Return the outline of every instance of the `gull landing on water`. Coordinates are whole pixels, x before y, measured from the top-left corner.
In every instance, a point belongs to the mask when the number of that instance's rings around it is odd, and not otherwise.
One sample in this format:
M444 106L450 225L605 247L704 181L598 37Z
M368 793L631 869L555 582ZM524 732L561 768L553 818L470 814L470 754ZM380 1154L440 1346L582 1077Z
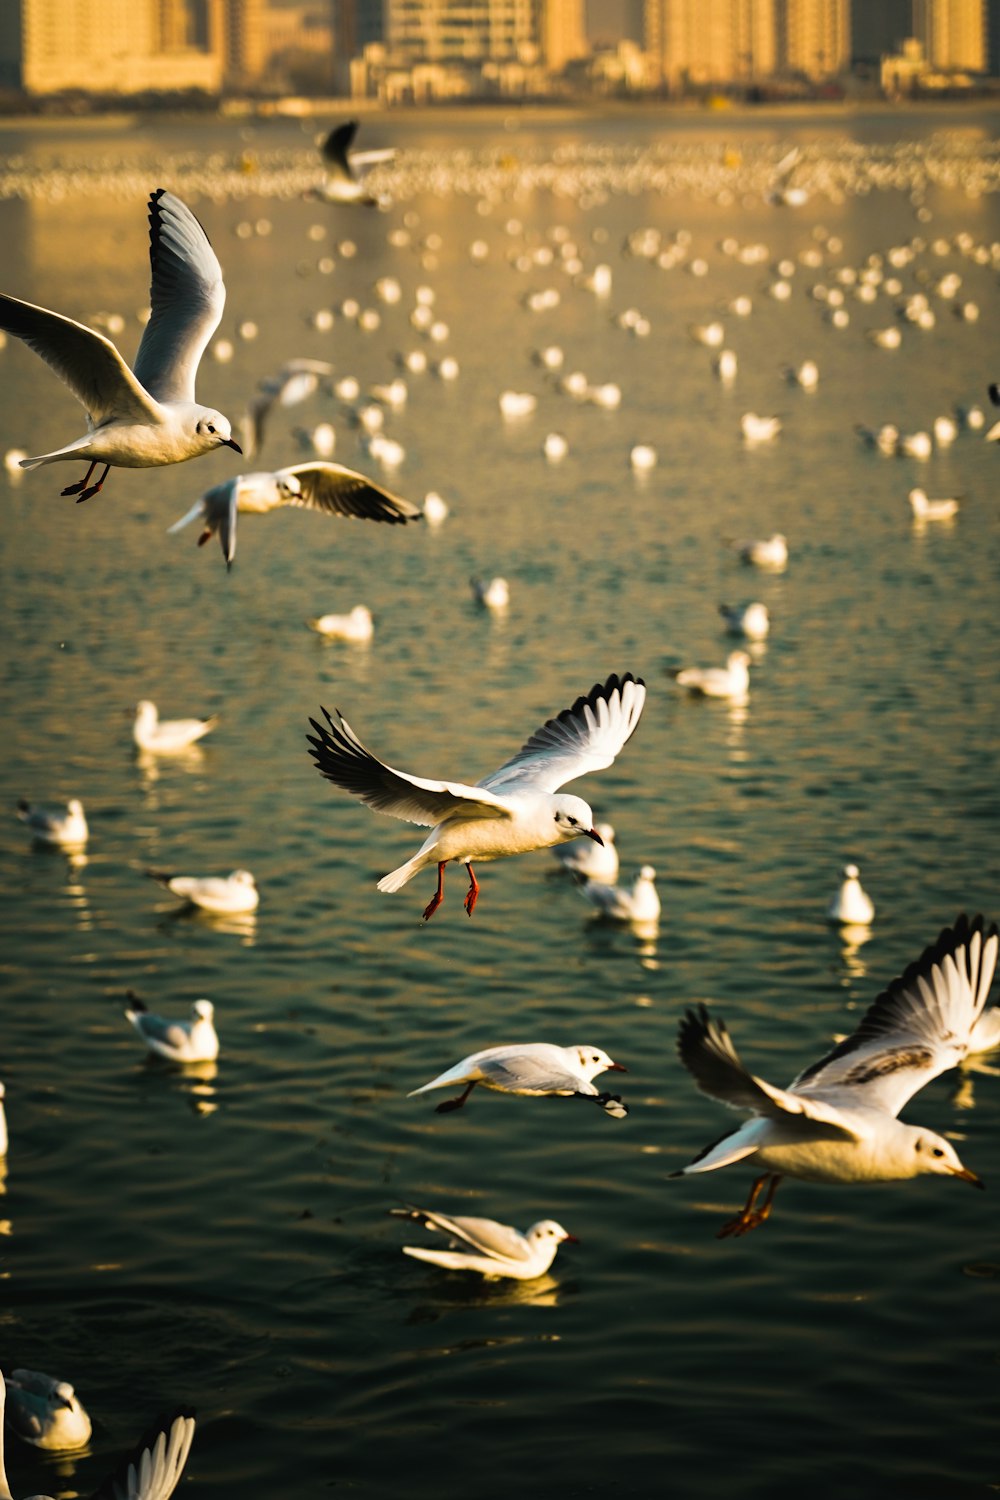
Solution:
M231 568L236 553L238 513L263 515L285 506L396 525L420 519L421 511L407 501L396 497L363 474L331 462L315 460L269 472L258 472L237 476L208 489L184 516L168 528L168 534L175 534L194 520L201 520L202 528L197 545L203 546L217 531L227 567Z
M471 1054L427 1084L409 1093L409 1097L456 1084L467 1084L462 1094L437 1105L436 1113L449 1113L462 1107L477 1084L494 1091L532 1096L573 1096L595 1101L615 1118L623 1118L628 1112L619 1095L598 1092L591 1079L605 1071L628 1071L600 1049L588 1046L563 1047L546 1043L497 1045Z
M88 434L53 452L21 460L20 467L28 469L63 460L87 459L90 466L83 480L61 491L82 501L101 491L111 466L146 468L186 461L226 445L240 454L227 417L195 402L195 379L201 356L222 315L225 297L221 268L202 226L183 202L161 188L149 200L151 283L151 312L132 371L109 339L74 320L11 297L0 294L0 329L21 338L66 383L88 413ZM96 485L89 482L100 463L106 467Z
M952 1144L932 1131L900 1122L896 1117L908 1100L934 1077L964 1062L989 993L997 961L998 933L995 924L985 931L983 919L961 917L875 1000L855 1031L783 1091L746 1071L723 1023L712 1018L704 1005L688 1011L680 1027L677 1050L700 1090L730 1107L751 1112L752 1118L704 1150L674 1176L712 1171L752 1157L761 1171L740 1214L722 1227L719 1237L745 1234L769 1218L776 1189L785 1174L808 1181L836 1183L893 1182L927 1174L954 1176L982 1188L981 1180L961 1162ZM768 1192L760 1209L755 1204L766 1183Z
M310 719L315 735L306 735L319 772L375 810L433 829L414 857L378 881L378 890L394 893L427 866L437 864L437 891L422 915L428 921L443 901L445 866L452 861L466 864L471 882L463 905L471 917L480 889L471 865L545 848L583 836L601 842L590 807L579 797L555 794L557 788L587 772L609 767L637 727L645 699L645 683L628 673L619 679L615 674L537 730L511 759L475 785L418 778L391 768L367 750L338 710L338 724L324 708L327 728Z
M489 1219L464 1216L454 1217L410 1206L389 1211L391 1215L418 1223L432 1231L440 1231L449 1237L449 1249L442 1250L403 1246L403 1254L447 1269L477 1272L489 1280L504 1278L530 1280L544 1275L552 1264L560 1244L579 1242L554 1220L541 1220L523 1233L514 1228Z

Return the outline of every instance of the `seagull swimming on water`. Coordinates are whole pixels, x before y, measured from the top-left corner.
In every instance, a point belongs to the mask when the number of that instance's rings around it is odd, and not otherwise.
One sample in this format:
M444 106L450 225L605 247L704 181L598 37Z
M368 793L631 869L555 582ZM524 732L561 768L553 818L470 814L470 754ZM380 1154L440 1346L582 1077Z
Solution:
M55 1452L68 1451L83 1447L89 1442L92 1430L90 1418L80 1402L72 1384L37 1371L16 1368L6 1379L6 1424L22 1440L38 1448Z
M150 700L142 700L137 704L133 730L133 739L139 749L154 754L176 754L184 751L216 727L219 718L214 715L206 719L195 719L161 720L155 703Z
M751 1112L752 1118L705 1149L674 1176L712 1171L752 1157L758 1172L743 1210L719 1231L719 1238L748 1232L768 1219L776 1190L785 1174L808 1181L836 1183L892 1182L927 1174L954 1176L982 1188L982 1181L961 1162L951 1142L923 1127L901 1123L896 1116L909 1099L933 1078L964 1061L989 993L997 961L998 931L995 924L986 929L981 915L970 921L963 915L875 1000L855 1031L783 1090L746 1071L723 1024L702 1005L688 1011L680 1025L678 1051L700 1090L730 1107ZM766 1183L767 1194L760 1208L755 1205Z
M403 1246L403 1254L447 1269L474 1271L491 1280L503 1278L530 1280L546 1274L562 1242L579 1243L555 1220L547 1219L535 1223L525 1232L489 1219L465 1216L450 1216L427 1210L409 1206L389 1210L391 1215L418 1223L430 1230L443 1232L449 1239L449 1249L443 1250Z
M469 1055L425 1085L410 1092L409 1097L456 1084L467 1084L462 1094L437 1105L436 1113L449 1113L462 1107L477 1084L494 1091L533 1096L557 1095L581 1097L595 1101L618 1119L628 1113L619 1096L598 1092L591 1079L605 1071L628 1071L599 1048L588 1046L563 1047L547 1043L495 1045Z
M202 877L175 875L153 870L146 870L147 875L183 900L209 913L217 915L235 915L255 911L259 904L259 894L253 874L240 868L226 877Z
M24 799L19 800L16 814L19 820L25 823L37 843L64 848L78 849L85 845L89 836L88 825L82 804L78 798L71 798L63 811L57 811L30 804Z
M210 488L167 532L174 535L195 519L203 524L197 545L204 545L217 531L227 567L231 568L236 553L238 513L263 515L285 506L396 525L421 519L421 509L387 491L365 475L332 462L313 460L271 472L258 472L237 476Z
M164 1060L180 1064L215 1061L219 1053L219 1040L214 1024L214 1007L208 999L198 999L192 1006L191 1019L187 1021L174 1020L149 1012L144 1002L134 992L128 991L125 1015L150 1051Z
M557 793L557 788L587 772L609 767L637 727L645 699L645 683L628 673L621 678L614 674L536 731L510 760L475 785L426 779L395 770L370 754L338 710L338 724L324 708L328 728L310 718L315 735L307 735L319 772L373 809L433 829L414 856L378 881L378 890L395 893L426 866L437 864L437 890L422 916L428 921L443 900L444 870L450 860L466 864L471 882L463 905L471 917L480 890L471 861L484 862L548 847L583 836L601 843L590 808L581 798Z
M142 336L133 371L109 339L72 319L0 293L0 329L21 338L66 383L87 411L88 433L55 451L21 460L20 467L28 469L59 461L81 459L90 462L85 478L61 491L82 501L101 491L111 466L145 468L186 461L225 446L242 453L225 415L195 402L195 379L201 356L222 315L226 295L221 268L202 225L182 201L160 187L149 198L151 280L151 316ZM89 483L98 465L105 466L99 481Z
M195 1427L194 1414L183 1409L171 1417L163 1419L143 1438L130 1456L122 1460L114 1472L105 1478L91 1500L169 1500L179 1481L191 1448ZM0 1377L0 1500L13 1500L4 1463L4 1421L7 1387L4 1379ZM35 1495L29 1500L52 1500L49 1496Z

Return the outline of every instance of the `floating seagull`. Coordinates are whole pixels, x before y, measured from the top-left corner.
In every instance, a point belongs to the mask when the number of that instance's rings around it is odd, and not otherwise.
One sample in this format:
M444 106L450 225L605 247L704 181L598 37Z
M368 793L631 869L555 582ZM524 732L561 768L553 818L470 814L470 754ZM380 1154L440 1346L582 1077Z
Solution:
M484 608L496 612L501 612L508 607L510 599L509 583L505 578L498 576L486 581L474 578L469 581L475 601Z
M394 525L420 519L420 509L395 496L364 475L332 462L312 460L280 470L239 475L210 488L167 532L173 535L194 520L200 520L203 528L197 542L201 547L218 531L227 567L231 567L236 553L238 513L264 515L284 505Z
M615 884L591 880L585 882L579 887L583 897L605 917L620 921L643 924L657 923L661 913L661 903L654 884L656 875L655 868L648 864L642 866L637 877L630 888L623 888Z
M615 831L611 823L596 823L596 830L600 837L601 842L592 841L585 843L577 841L567 845L556 845L553 851L556 859L564 869L584 880L600 881L612 885L617 878L619 869L619 858L615 842Z
M252 873L242 869L234 871L227 877L198 877L173 875L149 869L146 874L183 900L209 913L219 915L234 915L255 911L259 904L259 893Z
M422 515L428 525L433 528L440 526L448 516L449 510L447 503L439 493L435 491L426 493Z
M780 418L776 416L761 416L752 412L742 414L741 421L741 431L745 442L749 445L765 444L772 441L780 434L782 426Z
M751 640L758 641L765 639L769 633L770 625L769 611L766 605L758 601L754 601L738 606L719 604L719 611L730 634L739 635Z
M556 789L586 773L610 766L637 726L645 699L645 683L628 672L620 680L615 674L537 730L511 759L475 785L417 778L387 766L367 751L338 710L339 727L324 708L328 728L309 720L317 734L307 736L320 773L377 811L433 828L415 856L377 882L381 892L396 892L426 866L437 864L437 892L422 914L428 921L443 900L444 870L450 860L466 864L470 882L464 905L471 917L480 889L471 865L551 846L583 836L601 843L589 806L576 796L556 794Z
M355 643L363 643L371 640L374 632L373 618L368 608L358 603L348 614L327 613L323 616L307 620L307 626L328 639L335 639Z
M187 1021L172 1020L149 1012L143 1001L130 990L125 1015L151 1052L162 1059L180 1064L214 1061L219 1055L219 1040L214 1025L214 1006L208 999L198 999L192 1006L191 1020Z
M249 403L243 425L244 450L249 458L255 457L263 443L266 420L274 406L290 407L301 403L314 394L319 387L321 377L329 377L333 372L333 366L329 362L308 358L296 358L286 362L275 375L263 378L258 385L259 394Z
M953 519L959 511L960 503L957 498L930 499L922 488L912 488L907 495L915 522L935 521L947 521Z
M774 533L770 537L735 543L738 554L743 562L768 570L781 571L788 563L788 548L785 536L780 533Z
M673 673L677 685L699 696L744 701L749 695L749 669L752 659L746 651L738 650L729 654L725 668L699 668L695 667L679 670Z
M367 206L378 206L380 201L368 191L363 180L367 170L379 163L392 161L396 154L395 149L387 148L349 153L359 125L358 120L351 120L333 128L320 146L320 153L326 168L326 178L321 186L308 191L305 196L339 204L355 203Z
M873 920L875 908L873 903L860 884L858 866L852 862L843 866L841 883L827 910L828 921L853 926L869 926Z
M0 295L0 328L24 340L64 381L88 412L88 434L51 453L23 459L20 466L27 469L62 460L87 459L90 465L83 480L61 491L83 502L101 490L111 466L145 468L186 461L225 445L240 453L227 417L195 402L195 378L201 356L222 315L225 299L221 268L202 226L183 202L163 189L155 190L149 201L152 312L140 342L133 373L109 339L74 320L8 296ZM106 466L96 485L89 482L100 463Z
M88 841L89 831L82 804L79 799L73 798L67 803L65 811L48 810L20 799L17 808L17 818L26 824L36 842L65 848L81 848Z
M207 719L160 720L156 704L149 700L141 700L137 706L133 730L134 743L142 750L156 754L171 754L184 751L212 730L218 722L218 716L214 715Z
M961 917L874 1001L856 1031L795 1079L784 1091L745 1071L723 1022L713 1019L703 1005L688 1011L680 1026L678 1050L699 1089L730 1107L750 1111L752 1118L703 1151L675 1176L711 1171L753 1156L760 1170L741 1214L723 1226L718 1236L742 1235L767 1220L777 1187L785 1174L809 1181L839 1183L888 1182L929 1174L951 1175L982 1188L980 1179L962 1164L951 1143L925 1128L902 1123L895 1117L909 1099L933 1078L962 1062L988 995L997 959L998 936L995 924L985 933L983 919ZM754 1206L766 1182L769 1190L760 1209Z
M489 1219L464 1216L452 1217L414 1207L390 1209L391 1215L416 1222L433 1231L441 1231L449 1237L449 1250L440 1250L403 1246L403 1253L414 1258L449 1269L475 1271L489 1279L511 1278L519 1280L532 1280L547 1273L561 1243L577 1243L577 1239L555 1221L548 1219L536 1223L524 1233Z
M68 1451L86 1446L91 1436L92 1428L90 1419L75 1393L73 1385L40 1372L16 1368L6 1379L6 1423L22 1440L38 1448L50 1451Z
M105 1479L94 1494L91 1500L169 1500L179 1481L192 1444L195 1424L193 1413L182 1411L158 1424L140 1443L129 1458L123 1460L116 1470ZM3 1437L6 1382L0 1377L0 1500L13 1500L5 1470ZM51 1500L51 1496L35 1495L30 1500Z
M546 1043L497 1045L471 1054L424 1086L409 1092L408 1098L440 1088L465 1083L466 1087L459 1097L444 1101L435 1108L438 1113L452 1112L462 1107L476 1084L495 1091L532 1096L557 1095L592 1099L618 1119L628 1113L618 1096L598 1092L591 1080L603 1071L628 1071L599 1049L587 1046L563 1047Z

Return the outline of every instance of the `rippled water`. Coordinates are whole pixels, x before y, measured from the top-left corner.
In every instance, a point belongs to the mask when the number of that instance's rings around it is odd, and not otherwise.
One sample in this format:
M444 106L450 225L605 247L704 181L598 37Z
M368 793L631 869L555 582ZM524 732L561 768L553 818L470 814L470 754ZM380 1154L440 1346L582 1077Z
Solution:
M437 488L453 512L442 529L365 527L294 512L242 522L236 567L165 528L235 465L229 453L159 472L111 474L106 493L81 507L58 497L70 465L0 480L2 490L4 801L83 798L92 831L85 864L30 848L12 817L3 828L3 1076L11 1130L2 1216L2 1358L72 1378L96 1421L90 1453L58 1466L23 1448L8 1454L15 1492L86 1493L158 1409L183 1400L199 1409L190 1494L577 1495L972 1497L1000 1483L996 1444L998 1222L995 1197L930 1179L882 1190L784 1184L772 1223L743 1241L716 1242L714 1231L744 1198L749 1171L673 1183L666 1176L729 1123L681 1071L673 1040L685 1004L715 1002L753 1069L782 1082L824 1047L961 908L997 915L997 450L967 431L925 465L864 450L854 424L921 429L996 379L996 273L957 246L1000 240L996 196L966 196L963 161L995 162L993 116L931 116L730 121L370 122L367 143L504 160L496 203L416 177L385 215L337 213L290 194L196 203L226 270L232 363L205 360L198 393L235 417L259 380L294 355L327 357L366 384L393 376L393 354L422 345L408 321L417 285L432 285L461 378L409 377L410 403L386 424L408 453L391 486L416 501ZM377 753L415 772L476 780L592 682L629 669L650 683L644 723L613 768L574 785L617 830L625 875L652 861L665 907L655 939L598 923L546 854L485 868L474 920L461 912L459 871L434 922L418 923L432 878L383 898L373 882L415 850L420 831L374 815L318 778L305 749L307 716L337 704ZM84 182L0 202L7 290L81 318L120 310L131 356L146 295L144 191L173 179L171 152L210 176L250 148L308 176L308 141L297 127L153 124L131 131L23 127L0 136L22 186L116 155L143 186L95 195ZM799 138L815 171L868 150L933 152L956 169L925 189L926 214L896 187L780 212L739 187L729 198L606 183L585 208L560 189L521 191L523 162L682 149L711 176L725 147L774 158ZM405 1094L474 1047L522 1038L599 1044L628 1066L625 1122L568 1103L478 1096L457 1116ZM403 1200L526 1226L552 1215L578 1237L539 1284L484 1284L403 1258L413 1235L385 1213ZM894 321L885 296L835 333L807 288L919 234L927 246L899 276L910 291L954 268L983 316L967 324L939 302L933 331L906 329L898 354L872 349L863 331ZM679 699L666 668L725 657L717 604L760 597L773 613L744 712ZM2 355L2 446L44 452L81 431L79 407L37 360L12 341ZM212 997L223 1043L219 1066L191 1076L148 1064L121 1012L128 987L167 1012ZM939 1079L905 1113L954 1136L967 1163L992 1178L1000 1083ZM233 930L186 914L142 873L149 866L199 874L250 867L262 891L256 922ZM167 714L221 714L195 758L140 765L129 738L132 705L147 695ZM870 941L844 948L822 919L842 861L856 857L878 910ZM275 416L263 460L293 462L296 426L334 419L340 461L375 470L328 397ZM603 303L551 267L510 264L563 224L585 265L611 264L613 292ZM551 342L592 379L622 386L618 412L575 404L551 388L529 355ZM726 391L686 329L741 291L755 298L752 318L723 317L740 375ZM687 234L707 276L622 255L624 237L643 226ZM363 601L377 617L370 648L323 644L303 620ZM816 225L844 242L819 270L798 265L786 304L762 295L772 264L818 243ZM742 569L726 539L785 531L792 561L777 577ZM914 530L906 493L963 494L956 523ZM474 608L467 579L499 572L512 583L506 619ZM339 316L324 335L309 320L352 295L383 314L371 335ZM746 409L783 417L779 442L747 452L738 433ZM505 428L496 401L505 387L539 395L537 416ZM746 268L718 248L725 236L767 243L767 262ZM811 357L821 370L814 396L785 384L780 367ZM645 483L627 465L634 442L655 443L661 462ZM648 339L631 338L612 319L633 306L652 322ZM378 305L371 284L388 273L403 284L398 307ZM569 456L551 467L540 452L547 431L566 434ZM558 307L532 315L525 293L558 287Z

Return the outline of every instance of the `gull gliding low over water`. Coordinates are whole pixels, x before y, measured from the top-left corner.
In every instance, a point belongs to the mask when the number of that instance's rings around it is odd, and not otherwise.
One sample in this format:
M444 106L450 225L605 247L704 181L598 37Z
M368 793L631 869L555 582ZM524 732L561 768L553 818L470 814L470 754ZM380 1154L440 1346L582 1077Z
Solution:
M349 151L360 124L357 120L351 120L333 128L322 143L320 153L326 167L326 179L320 187L311 190L305 196L319 198L331 203L355 203L367 206L378 206L380 200L371 194L364 182L365 169L393 160L396 154L395 148L383 148L359 152Z
M195 402L195 379L201 356L222 315L225 297L221 268L202 226L183 202L163 189L156 189L149 199L151 282L151 315L143 335L132 371L109 339L72 319L5 295L0 295L0 329L21 338L66 383L87 411L89 433L52 452L21 460L20 467L28 469L63 460L87 459L90 465L83 480L61 491L84 501L101 490L111 466L147 468L185 461L226 446L241 452L225 415ZM106 467L94 485L89 481L100 463Z
M547 1043L527 1043L490 1047L469 1055L425 1085L408 1093L409 1097L456 1084L467 1084L460 1096L445 1101L436 1107L437 1113L447 1113L462 1107L477 1084L494 1091L535 1096L553 1095L582 1097L598 1103L617 1119L628 1113L619 1096L598 1092L591 1079L605 1071L628 1071L599 1048L587 1046L564 1047Z
M378 881L378 890L394 893L426 866L437 864L437 891L422 915L428 921L443 900L444 870L450 860L466 864L471 882L463 905L471 917L480 889L471 865L552 846L582 836L601 842L589 806L579 797L556 793L556 789L587 772L609 767L637 726L645 699L645 683L628 673L621 678L613 675L536 731L510 760L475 785L418 778L388 767L366 749L338 710L338 725L324 708L328 728L309 720L317 734L306 736L320 773L372 808L416 824L432 825L432 831L414 857Z
M263 515L286 505L324 513L397 525L421 519L421 510L386 490L363 474L331 462L313 460L271 472L257 472L237 476L208 489L184 516L167 529L172 535L197 519L203 524L197 545L202 546L218 531L227 568L231 568L236 553L238 513Z
M751 1157L760 1169L743 1210L719 1231L719 1237L744 1234L768 1219L777 1187L784 1175L826 1183L885 1183L928 1174L954 1176L982 1188L982 1181L961 1162L952 1144L932 1131L900 1122L896 1117L907 1101L933 1078L964 1061L990 989L997 961L998 935L996 924L985 931L983 917L962 917L878 996L855 1031L823 1058L800 1073L786 1091L750 1074L739 1059L724 1023L714 1019L703 1005L688 1011L679 1029L678 1054L700 1090L730 1107L751 1112L752 1118L705 1149L674 1176L712 1171ZM754 1206L765 1184L769 1188L761 1208Z
M416 1222L433 1231L440 1231L449 1237L449 1249L442 1250L403 1246L403 1254L447 1269L477 1272L488 1279L510 1278L520 1280L530 1280L546 1274L561 1244L578 1240L555 1221L548 1219L536 1223L523 1233L512 1227L484 1218L446 1215L410 1206L389 1210L391 1215Z

